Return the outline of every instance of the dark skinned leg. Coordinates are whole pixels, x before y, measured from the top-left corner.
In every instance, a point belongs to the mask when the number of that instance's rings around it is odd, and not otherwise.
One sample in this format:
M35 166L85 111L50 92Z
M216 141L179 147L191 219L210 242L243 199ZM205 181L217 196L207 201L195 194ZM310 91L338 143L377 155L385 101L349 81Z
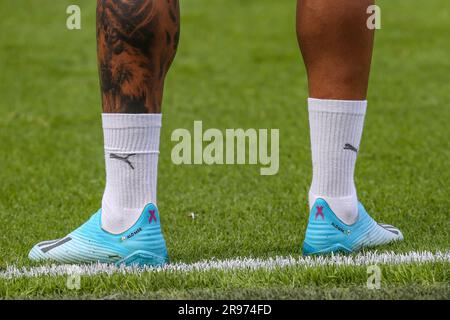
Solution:
M321 254L342 251L354 252L360 249L403 240L403 236L400 230L390 225L376 223L359 203L354 180L354 171L362 134L367 103L366 99L373 44L374 31L367 28L367 8L373 4L373 0L298 0L297 21L298 39L307 70L309 86L308 111L309 115L313 176L309 194L310 217L307 228L303 248L303 254Z
M309 87L309 96L313 98L344 100L362 100L366 99L373 44L374 32L366 27L367 16L366 9L375 2L372 0L297 0L297 31L300 47L307 70Z
M103 113L160 113L162 101L165 76L176 54L179 36L179 26L180 20L178 0L97 0L97 32L98 60L103 109Z

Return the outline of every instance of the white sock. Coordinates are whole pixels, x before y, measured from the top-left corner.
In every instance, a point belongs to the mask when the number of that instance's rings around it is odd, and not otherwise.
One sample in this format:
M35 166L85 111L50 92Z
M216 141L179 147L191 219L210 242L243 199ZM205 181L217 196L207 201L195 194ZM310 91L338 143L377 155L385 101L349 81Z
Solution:
M322 198L328 203L335 214L345 223L352 224L358 219L358 203L354 180L354 170L360 143L363 127L367 101L327 100L309 98L308 103L313 169L313 179L309 193L309 204L311 209L317 198Z
M161 122L161 114L128 114L102 113L106 170L106 185L102 201L102 228L109 232L116 234L126 231L137 221L145 205L151 202L156 204L157 171Z

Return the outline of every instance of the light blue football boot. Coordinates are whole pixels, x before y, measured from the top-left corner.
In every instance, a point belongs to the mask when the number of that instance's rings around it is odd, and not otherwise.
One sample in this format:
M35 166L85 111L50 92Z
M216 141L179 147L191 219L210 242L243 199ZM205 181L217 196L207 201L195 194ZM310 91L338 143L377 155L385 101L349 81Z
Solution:
M333 212L325 200L319 198L315 202L311 210L305 238L303 246L303 255L324 254L335 252L342 252L349 253L357 251L363 248L376 246L403 240L403 235L400 230L390 225L384 224L379 224L370 217L361 203L358 204L358 219L353 225L348 225L341 221Z
M143 210L141 215L135 224L125 232L118 234L112 234L106 231L101 228L101 209L92 216L88 221L65 237L57 240L40 242L33 247L29 254L29 259L37 261L48 260L61 263L73 264L92 263L99 262L119 265L160 266L168 262L168 256L165 241L161 230L159 213L157 207L150 203Z

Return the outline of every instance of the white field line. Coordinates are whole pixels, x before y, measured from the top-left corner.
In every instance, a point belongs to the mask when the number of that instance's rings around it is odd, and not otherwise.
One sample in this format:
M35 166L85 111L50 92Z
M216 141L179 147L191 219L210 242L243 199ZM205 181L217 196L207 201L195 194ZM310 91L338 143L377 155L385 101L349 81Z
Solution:
M372 252L360 253L352 256L346 255L335 255L311 257L278 257L262 259L245 257L221 260L205 260L193 263L182 263L180 262L168 264L162 267L133 267L117 266L106 264L74 265L56 265L21 268L10 266L0 271L0 279L5 279L26 278L44 276L59 276L70 275L91 276L101 274L109 275L116 274L125 274L140 275L146 272L179 272L183 273L195 271L202 272L213 270L227 271L232 270L249 270L264 269L269 270L278 268L293 267L300 266L298 267L312 268L322 266L360 266L380 264L392 264L390 265L444 262L450 263L450 251L442 252L417 251L404 252L406 253L382 252Z

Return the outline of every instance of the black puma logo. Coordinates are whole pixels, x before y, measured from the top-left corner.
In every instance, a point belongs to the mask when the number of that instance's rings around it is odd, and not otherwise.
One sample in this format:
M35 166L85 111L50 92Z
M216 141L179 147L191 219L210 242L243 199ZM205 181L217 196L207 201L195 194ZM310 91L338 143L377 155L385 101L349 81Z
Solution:
M351 150L357 153L358 151L359 150L350 144L346 143L343 149L347 150Z
M125 156L121 156L117 154L111 153L110 156L111 159L116 159L124 162L128 164L133 171L134 169L134 167L129 159L129 157L137 155L135 154L129 154Z

